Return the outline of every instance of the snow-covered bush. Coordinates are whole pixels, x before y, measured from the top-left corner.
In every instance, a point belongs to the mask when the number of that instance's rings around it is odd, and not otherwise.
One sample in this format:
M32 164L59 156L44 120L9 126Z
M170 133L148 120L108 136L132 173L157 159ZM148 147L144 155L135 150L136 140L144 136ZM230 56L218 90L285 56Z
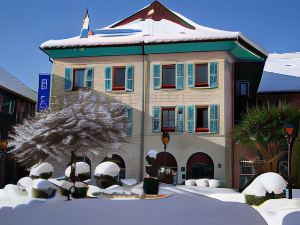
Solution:
M34 179L38 178L47 179L51 177L54 170L52 165L48 163L42 163L40 164L35 166L31 168L29 176Z
M93 194L95 193L102 193L104 190L96 186L92 185L88 185L88 189L87 194L88 197L93 197L97 196Z
M54 196L56 191L56 189L54 185L50 182L49 181L44 179L39 178L34 180L33 179L32 186L32 197L37 198L50 198Z
M188 179L190 180L185 180L185 185L188 186L196 186L196 180L194 179Z
M75 169L75 176L81 181L83 181L91 178L90 171L90 167L87 163L83 162L76 162ZM71 164L70 167L69 165L65 171L65 176L69 178L71 173Z
M209 179L208 183L209 181L209 187L215 188L219 188L223 186L223 181L214 179Z
M73 183L65 180L49 179L48 181L54 184L59 187L59 191L62 196L69 196L71 188L73 187Z
M108 162L103 162L98 165L95 170L94 177L96 178L97 186L101 188L106 188L119 183L117 177L120 171L120 170L119 166L115 163L107 161Z
M201 179L197 179L196 181L196 185L200 187L208 187L209 185L209 179L203 178Z
M250 185L243 190L245 191L241 192L245 195L246 202L251 205L259 205L265 201L271 199L284 198L285 194L286 182L282 176L276 173L270 172L268 172L260 175L254 179Z
M75 198L85 198L87 195L88 187L89 189L88 185L82 182L75 182L75 188L73 194L72 192L72 197Z
M122 185L133 185L137 184L137 180L135 179L122 179L120 180Z
M33 178L28 177L24 177L22 178L17 182L17 186L19 189L21 191L29 193L32 187L33 180L31 179Z
M118 175L120 171L120 169L119 167L116 163L107 161L108 162L103 162L98 165L95 170L94 176L99 177L102 175L105 175L113 177L119 176Z
M158 153L156 150L150 150L147 154L146 158L147 156L151 158L156 159L156 157Z

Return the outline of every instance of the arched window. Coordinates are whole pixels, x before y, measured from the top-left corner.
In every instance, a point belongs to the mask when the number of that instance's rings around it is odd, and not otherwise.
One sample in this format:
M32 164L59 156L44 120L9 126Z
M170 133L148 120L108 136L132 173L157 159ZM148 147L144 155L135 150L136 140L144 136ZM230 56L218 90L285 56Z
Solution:
M187 179L195 179L206 178L213 179L214 177L214 165L213 161L210 156L202 152L197 152L190 156L189 160L188 158L186 169L187 173Z

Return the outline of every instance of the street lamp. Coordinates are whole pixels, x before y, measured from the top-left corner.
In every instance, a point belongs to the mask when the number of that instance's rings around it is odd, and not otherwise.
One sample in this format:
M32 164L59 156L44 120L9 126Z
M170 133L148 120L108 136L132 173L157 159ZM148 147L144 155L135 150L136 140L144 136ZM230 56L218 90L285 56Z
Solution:
M167 146L169 144L170 140L170 136L168 132L167 131L163 131L162 135L161 139L162 137L162 142L164 146L164 149L166 152Z
M291 162L292 164L291 158L292 150L294 141L297 136L297 132L298 133L295 125L285 122L283 126L285 133L286 140L288 147L288 198L291 199L292 199L292 193L291 172Z

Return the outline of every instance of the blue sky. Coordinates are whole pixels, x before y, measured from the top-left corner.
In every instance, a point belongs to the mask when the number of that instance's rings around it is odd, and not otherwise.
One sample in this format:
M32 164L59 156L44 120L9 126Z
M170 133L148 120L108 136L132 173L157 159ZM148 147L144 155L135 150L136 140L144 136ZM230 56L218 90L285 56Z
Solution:
M52 66L46 54L39 50L40 44L46 40L66 38L79 35L81 26L84 9L88 7L90 15L90 25L91 29L103 27L130 15L153 1L150 0L111 0L107 1L93 0L28 0L24 1L16 0L1 0L0 7L0 65L32 89L37 89L38 72L51 72ZM300 51L300 0L213 0L160 0L163 4L201 25L232 31L240 31L265 49L270 53L279 53Z

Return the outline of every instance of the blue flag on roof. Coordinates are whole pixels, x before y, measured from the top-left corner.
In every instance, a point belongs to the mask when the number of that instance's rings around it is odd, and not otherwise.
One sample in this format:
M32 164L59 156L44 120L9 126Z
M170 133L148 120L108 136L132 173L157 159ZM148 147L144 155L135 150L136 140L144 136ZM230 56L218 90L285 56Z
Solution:
M45 109L49 109L50 98L51 82L51 74L39 74L39 79L38 94L37 111L40 112L44 111Z

